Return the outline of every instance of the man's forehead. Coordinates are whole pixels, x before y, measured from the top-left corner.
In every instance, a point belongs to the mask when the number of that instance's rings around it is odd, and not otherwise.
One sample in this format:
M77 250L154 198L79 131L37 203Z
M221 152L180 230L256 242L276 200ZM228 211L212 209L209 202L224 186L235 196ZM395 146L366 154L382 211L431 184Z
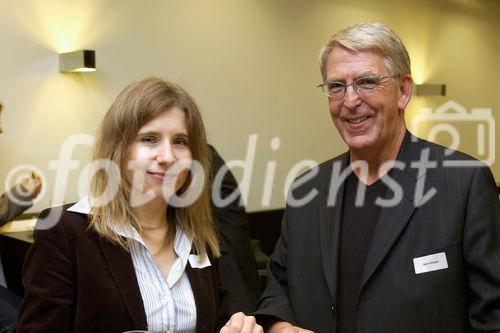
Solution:
M335 46L330 53L327 60L327 64L326 68L327 78L334 77L338 75L352 74L356 75L371 74L381 75L385 68L385 59L382 53L378 50L370 49L355 51L339 46Z

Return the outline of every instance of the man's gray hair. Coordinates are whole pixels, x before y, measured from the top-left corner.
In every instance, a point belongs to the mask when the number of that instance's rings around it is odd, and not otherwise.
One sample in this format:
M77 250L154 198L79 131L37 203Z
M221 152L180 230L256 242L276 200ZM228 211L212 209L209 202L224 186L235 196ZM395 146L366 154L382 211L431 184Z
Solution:
M352 51L356 52L368 50L377 50L383 54L385 61L385 65L392 75L396 75L403 76L407 74L411 74L409 55L401 39L390 29L381 23L360 23L346 28L333 35L327 43L320 51L319 61L321 73L324 81L326 78L326 64L330 53L335 46L340 46Z

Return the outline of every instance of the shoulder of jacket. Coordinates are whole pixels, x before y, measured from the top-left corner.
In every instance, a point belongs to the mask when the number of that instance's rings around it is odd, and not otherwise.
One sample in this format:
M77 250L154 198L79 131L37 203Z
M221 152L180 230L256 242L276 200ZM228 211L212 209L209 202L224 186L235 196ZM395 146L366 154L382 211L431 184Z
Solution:
M67 234L77 235L82 234L88 229L89 225L88 215L76 212L68 211L68 208L72 206L72 204L67 204L67 205L48 208L41 212L37 220L36 229L41 230L45 230L54 229L62 231Z

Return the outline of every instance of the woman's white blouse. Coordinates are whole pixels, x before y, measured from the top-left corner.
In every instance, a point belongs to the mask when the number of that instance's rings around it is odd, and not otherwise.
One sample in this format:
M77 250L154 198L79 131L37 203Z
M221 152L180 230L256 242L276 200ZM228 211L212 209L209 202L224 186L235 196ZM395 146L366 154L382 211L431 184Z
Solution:
M148 324L148 331L155 332L195 332L196 326L196 307L193 293L185 269L191 251L192 241L181 229L177 228L174 244L174 250L177 256L166 279L162 274L145 243L139 234L135 229L123 230L117 230L118 234L133 240L130 250L135 271L143 302Z

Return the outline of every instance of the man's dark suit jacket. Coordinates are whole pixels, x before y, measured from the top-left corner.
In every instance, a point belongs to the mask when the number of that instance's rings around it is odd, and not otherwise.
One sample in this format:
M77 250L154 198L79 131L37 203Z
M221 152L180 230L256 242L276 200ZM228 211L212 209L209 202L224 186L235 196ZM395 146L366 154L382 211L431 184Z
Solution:
M55 226L47 230L37 229L35 233L35 241L26 258L23 275L25 293L18 321L18 332L95 332L112 333L136 329L147 330L147 322L144 308L130 253L98 236L89 226L87 215L65 210L70 206L65 206L41 212L37 228L55 223L53 218L43 219L51 213L62 213ZM187 264L186 269L196 302L197 320L196 332L218 332L228 319L227 292L220 287L214 258L210 258L213 265L202 269L192 268Z
M493 178L489 168L476 166L443 166L443 161L474 161L470 157L458 152L447 154L444 148L416 138L407 133L398 156L399 165L391 173L391 177L404 191L403 201L391 208L382 208L365 263L357 306L356 324L358 333L423 333L500 332L500 206ZM289 193L299 200L309 194L315 198L300 207L287 206L284 216L281 235L269 265L267 288L260 300L256 314L260 320L273 316L317 332L337 332L337 299L339 232L342 214L343 186L334 171L344 170L349 162L348 152L321 165L297 180ZM445 253L448 268L417 274L413 259L437 253ZM420 160L421 152L428 152L429 161L438 162L435 167L420 173L409 162ZM437 192L425 204L415 196L415 191L424 184L426 193L433 187ZM328 188L333 182L333 187L340 186L333 205L327 206L329 192L336 192Z

